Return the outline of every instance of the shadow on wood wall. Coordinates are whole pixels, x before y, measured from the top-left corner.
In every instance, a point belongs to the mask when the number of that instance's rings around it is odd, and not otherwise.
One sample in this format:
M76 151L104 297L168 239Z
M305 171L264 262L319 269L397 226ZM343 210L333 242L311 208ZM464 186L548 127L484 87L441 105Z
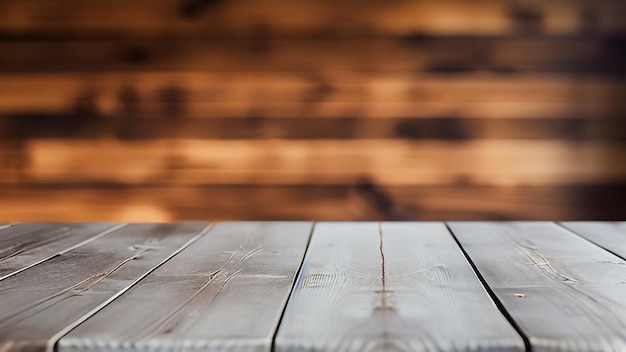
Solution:
M0 0L0 221L84 221L88 220L159 221L198 219L491 219L622 219L626 211L626 125L625 114L626 10L622 0L510 0L396 0L392 1L264 0L43 1Z

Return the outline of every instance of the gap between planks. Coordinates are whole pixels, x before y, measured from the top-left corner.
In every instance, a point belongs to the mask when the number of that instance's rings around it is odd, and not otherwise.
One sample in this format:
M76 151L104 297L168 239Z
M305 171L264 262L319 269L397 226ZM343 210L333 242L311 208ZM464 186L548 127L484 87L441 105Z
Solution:
M131 289L135 285L150 274L159 267L168 261L196 241L208 233L214 227L214 223L210 223L199 233L190 239L180 247L156 265L138 277L117 293L90 311L79 318L49 339L46 348L45 352L57 352L56 345L60 339L99 311L101 310L127 291Z
M0 277L0 281L20 273L28 269L45 262L53 258L64 254L72 250L80 247L97 239L107 235L127 225L126 223L116 225L97 234L96 235L60 251L29 264L20 269L14 271L5 275Z
M450 235L455 241L467 262L485 290L499 310L523 340L525 352L532 352L530 341L528 337L519 326L492 289L491 288L469 255L465 250L460 242L446 221L445 225Z

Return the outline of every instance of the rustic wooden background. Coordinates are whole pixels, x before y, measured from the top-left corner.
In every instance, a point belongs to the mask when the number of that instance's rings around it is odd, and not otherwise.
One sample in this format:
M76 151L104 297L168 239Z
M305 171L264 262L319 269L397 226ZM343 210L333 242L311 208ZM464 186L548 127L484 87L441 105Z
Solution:
M0 0L0 221L85 221L89 220L160 221L195 219L594 219L622 219L626 213L626 89L626 2L622 0L195 0Z

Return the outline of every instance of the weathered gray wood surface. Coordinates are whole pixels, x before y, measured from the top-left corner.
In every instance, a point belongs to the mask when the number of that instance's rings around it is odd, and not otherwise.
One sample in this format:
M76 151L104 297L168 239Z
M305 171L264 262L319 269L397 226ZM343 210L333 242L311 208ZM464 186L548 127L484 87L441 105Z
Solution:
M524 349L523 341L498 310L480 283L450 234L442 223L363 223L318 223L316 227L300 276L286 310L275 344L276 351L471 351L479 350L500 351L520 351Z
M452 222L449 226L487 283L529 340L533 351L626 351L626 261L552 223L539 222L529 223Z
M320 351L417 350L460 351L465 350L524 351L524 341L498 309L464 257L463 250L504 309L535 351L626 351L626 261L620 258L626 223L565 223L561 226L550 222L453 222L449 224L462 249L442 223L318 223L295 286L294 279L302 261L313 224L308 222L240 222L217 224L209 230L208 223L114 225L110 224L17 224L0 229L0 268L24 260L27 268L0 280L0 352L52 350L58 340L57 352L102 351L117 352L147 350L269 351L274 343L275 351Z
M110 305L59 341L59 352L82 351L139 351L152 350L167 351L192 350L215 351L267 351L271 349L272 339L306 249L313 223L299 222L218 223L209 233L153 272L146 278Z
M53 224L37 223L25 223L12 226L0 233L0 280L5 279L30 267L38 264L57 255L82 245L101 236L105 235L122 226L108 223Z
M562 225L577 234L619 256L623 259L626 259L626 222L563 222Z
M207 227L207 223L184 223L180 224L145 224L129 225L114 232L1 281L0 286L0 351L41 351L49 347L49 339L53 342L57 335L110 299L165 260Z

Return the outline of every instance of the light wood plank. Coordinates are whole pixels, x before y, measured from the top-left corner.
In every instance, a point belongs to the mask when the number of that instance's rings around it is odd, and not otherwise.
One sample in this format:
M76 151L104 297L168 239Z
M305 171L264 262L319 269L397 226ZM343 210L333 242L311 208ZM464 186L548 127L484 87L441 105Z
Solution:
M477 222L472 223L452 222L449 226L487 283L504 307L528 338L533 351L624 351L626 346L626 261L552 223L543 222L499 223Z
M142 224L130 225L11 277L0 281L0 348L3 352L30 351L44 351L53 342L57 334L114 296L169 257L206 227L206 223L186 223L184 224Z
M560 141L494 140L481 140L452 143L444 141L354 140L164 140L122 142L108 139L95 141L79 140L32 140L25 142L28 164L21 169L8 169L20 175L20 179L35 182L113 182L126 184L159 183L174 185L207 184L253 184L257 185L296 184L355 184L365 177L383 185L446 185L463 177L474 184L491 185L564 185L609 181L623 178L626 174L626 146L619 143L583 142L575 145ZM1 180L10 183L15 180Z
M26 269L85 244L111 232L119 227L109 223L54 224L37 224L30 223L14 225L1 233L0 240L0 281L16 274Z
M602 247L621 257L622 259L626 259L626 222L563 222L562 224L573 232Z
M318 223L300 274L279 329L275 345L276 351L468 351L480 350L501 351L524 351L523 341L500 313L489 297L443 224L435 223Z
M197 350L206 351L270 351L273 336L305 251L313 223L299 222L236 222L217 224L209 233L152 273L145 279L100 312L59 341L59 352L112 350L119 351L141 351L157 349L161 351Z

